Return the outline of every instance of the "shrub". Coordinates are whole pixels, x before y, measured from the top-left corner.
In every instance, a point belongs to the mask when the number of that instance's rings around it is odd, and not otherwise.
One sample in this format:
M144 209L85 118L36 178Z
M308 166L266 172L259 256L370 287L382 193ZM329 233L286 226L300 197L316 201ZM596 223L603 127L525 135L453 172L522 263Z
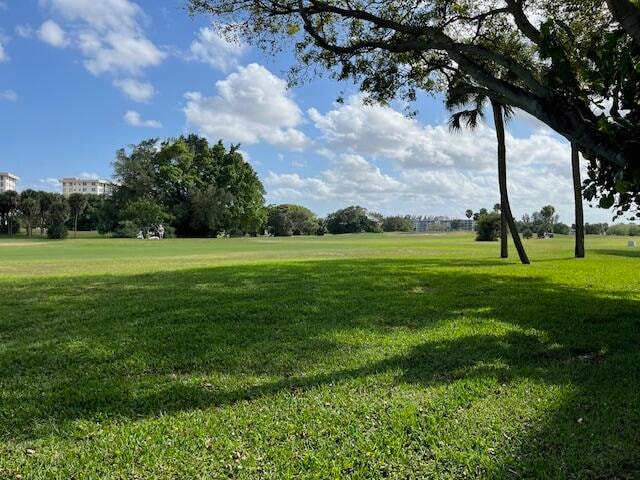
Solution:
M546 233L544 229L539 229L537 232L537 237L540 238L545 238L545 233Z
M571 228L567 225L563 223L555 223L553 226L553 233L556 234L565 235L569 235L571 230Z
M68 227L63 223L56 224L50 225L47 229L47 237L51 239L65 239L68 235Z
M385 217L382 224L383 231L388 232L409 232L413 230L412 224L405 218L398 216L392 216L388 217Z
M527 239L531 239L533 237L533 233L530 228L526 228L523 232L523 238Z
M501 221L501 214L494 212L486 213L479 215L476 226L477 234L476 241L496 241L500 235Z

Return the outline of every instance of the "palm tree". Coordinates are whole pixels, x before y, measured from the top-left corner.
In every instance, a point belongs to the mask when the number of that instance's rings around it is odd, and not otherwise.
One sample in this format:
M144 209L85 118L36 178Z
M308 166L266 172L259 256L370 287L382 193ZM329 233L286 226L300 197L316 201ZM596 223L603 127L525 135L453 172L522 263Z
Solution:
M581 186L579 150L576 144L572 142L571 146L572 150L572 170L575 206L575 258L585 258L584 233L584 217Z
M490 101L492 108L498 146L498 171L500 194L501 231L501 258L508 258L508 236L507 229L511 232L512 238L522 264L530 263L516 227L512 213L508 196L506 165L506 148L504 119L510 117L513 111L508 107L492 99ZM446 102L447 108L451 111L459 107L471 104L473 108L455 112L450 119L450 129L459 131L464 123L468 128L475 129L484 114L484 105L487 99L483 94L471 94L465 91L464 87L459 88L453 88L449 90Z

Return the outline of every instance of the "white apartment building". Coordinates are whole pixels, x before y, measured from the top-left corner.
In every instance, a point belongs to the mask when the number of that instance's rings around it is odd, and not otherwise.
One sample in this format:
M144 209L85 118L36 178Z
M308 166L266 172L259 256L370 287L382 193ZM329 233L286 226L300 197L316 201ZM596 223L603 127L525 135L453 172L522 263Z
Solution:
M0 173L0 193L8 191L16 191L17 183L20 179L16 176L10 173Z
M93 179L69 177L60 180L62 187L62 192L64 196L68 196L74 193L86 194L103 195L107 196L113 194L113 183L107 180L99 179Z

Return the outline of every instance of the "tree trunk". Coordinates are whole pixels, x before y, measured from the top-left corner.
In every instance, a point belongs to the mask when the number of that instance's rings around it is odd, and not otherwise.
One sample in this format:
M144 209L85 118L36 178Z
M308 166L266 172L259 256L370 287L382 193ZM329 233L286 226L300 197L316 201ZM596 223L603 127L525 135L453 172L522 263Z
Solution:
M506 220L514 242L517 251L522 264L528 264L530 263L519 235L512 214L508 197L506 166L506 148L504 122L503 111L502 105L492 100L492 106L498 144L498 171L502 211Z
M508 258L508 224L505 212L504 200L501 197L501 229L500 233L501 251L501 258Z
M578 146L574 143L572 143L572 170L575 205L575 258L585 258L584 233L584 217L581 184L580 168L579 151Z
M78 218L79 214L80 213L76 212L74 222L74 238L77 238L77 230Z

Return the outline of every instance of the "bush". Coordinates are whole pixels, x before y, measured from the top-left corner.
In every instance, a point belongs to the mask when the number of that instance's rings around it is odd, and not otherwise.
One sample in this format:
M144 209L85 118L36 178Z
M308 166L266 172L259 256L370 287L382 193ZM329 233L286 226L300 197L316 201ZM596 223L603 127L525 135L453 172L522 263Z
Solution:
M530 228L526 228L523 232L523 238L527 239L531 239L533 237L533 233Z
M571 230L571 228L567 225L563 223L555 223L553 226L553 233L556 234L565 235L569 235Z
M119 223L117 227L113 232L113 238L136 238L138 233L140 229L134 222L126 220L128 221L123 221Z
M498 213L492 212L479 215L476 225L477 236L476 237L476 241L496 241L500 235L501 221L501 215Z
M383 231L388 232L409 232L413 230L412 224L405 218L398 216L392 216L388 217L385 217L382 224Z
M58 223L60 224L56 224L50 225L47 229L47 237L50 239L65 239L68 235L68 230L67 226L63 223Z

